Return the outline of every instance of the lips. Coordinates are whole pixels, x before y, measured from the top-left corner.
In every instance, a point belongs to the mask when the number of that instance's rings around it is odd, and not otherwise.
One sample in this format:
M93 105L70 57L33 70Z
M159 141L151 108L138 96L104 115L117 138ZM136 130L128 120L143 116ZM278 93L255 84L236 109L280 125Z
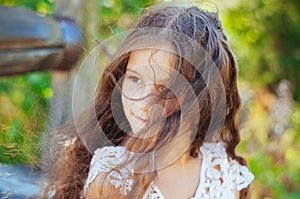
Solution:
M137 115L137 114L132 113L132 115L135 119L137 123L144 126L148 121L149 120L145 118L147 117L142 117Z
M146 124L148 121L148 119L145 119L138 116L134 115L138 120Z

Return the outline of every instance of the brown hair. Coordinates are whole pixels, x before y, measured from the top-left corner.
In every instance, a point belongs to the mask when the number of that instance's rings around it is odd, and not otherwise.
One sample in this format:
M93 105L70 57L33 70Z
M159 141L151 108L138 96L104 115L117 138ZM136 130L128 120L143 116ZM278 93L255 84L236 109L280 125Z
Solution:
M54 198L80 198L81 193L89 170L91 155L85 146L89 146L92 151L100 147L111 144L116 145L123 145L136 152L145 154L161 150L166 143L170 143L177 133L182 115L182 108L186 108L188 112L197 105L200 117L198 121L189 124L192 129L192 141L189 150L191 157L198 157L200 147L206 140L213 141L219 140L225 143L227 155L243 165L246 165L246 160L235 154L235 149L240 141L236 120L236 116L241 103L237 87L237 64L228 43L217 14L202 10L197 7L164 6L146 9L133 30L124 41L115 57L105 70L95 102L95 107L90 107L78 121L80 128L86 132L84 136L76 136L74 142L63 150L59 160L52 168L49 177L50 181L45 192L49 193L54 190ZM146 139L140 139L128 136L125 130L130 128L126 120L118 125L115 117L125 118L121 101L122 92L117 93L112 104L112 97L115 87L122 85L122 77L125 73L127 64L130 54L130 50L124 50L140 41L144 38L146 40L157 34L157 31L164 34L158 34L157 39L161 41L170 41L175 48L176 54L175 69L190 83L186 87L178 81L179 76L175 74L168 84L172 88L184 94L190 87L197 98L193 98L188 95L183 95L178 99L170 102L171 98L163 100L167 111L166 124L158 131L156 135ZM133 175L134 180L132 189L127 195L123 195L108 182L104 174L99 185L99 197L104 198L141 198L149 185L156 176L156 170L145 173L137 173ZM136 169L144 167L151 162L144 155L138 158ZM240 198L247 198L249 186L240 192ZM64 131L77 131L72 123L69 127L63 127ZM167 95L170 89L161 90L161 96ZM153 130L154 126L145 127L145 132ZM221 85L215 80L210 78L220 78ZM96 113L96 120L92 119L94 109ZM100 126L105 138L96 126ZM117 110L117 115L113 114L113 109ZM174 34L165 34L169 30ZM154 29L154 34L148 31ZM214 113L220 116L215 118ZM212 72L218 74L216 77ZM162 103L160 100L155 103Z

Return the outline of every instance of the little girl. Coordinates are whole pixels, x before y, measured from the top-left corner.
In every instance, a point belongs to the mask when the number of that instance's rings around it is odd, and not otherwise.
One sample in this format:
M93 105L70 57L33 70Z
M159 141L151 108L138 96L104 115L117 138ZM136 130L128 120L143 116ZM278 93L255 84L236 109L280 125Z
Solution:
M234 152L240 140L236 117L241 103L237 87L237 66L217 14L205 11L197 7L172 6L168 5L148 8L123 42L103 74L95 101L95 106L83 113L78 122L86 134L75 137L72 142L63 152L60 159L54 167L47 190L53 198L123 198L162 199L249 198L249 186L254 177L246 166L246 161ZM75 126L71 125L65 131L75 131ZM91 120L94 113L97 121Z

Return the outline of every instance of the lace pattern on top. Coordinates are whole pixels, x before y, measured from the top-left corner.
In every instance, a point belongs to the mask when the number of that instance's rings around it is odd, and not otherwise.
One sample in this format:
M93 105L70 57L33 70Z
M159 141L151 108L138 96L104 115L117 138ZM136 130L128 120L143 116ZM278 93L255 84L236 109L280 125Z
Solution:
M236 191L240 190L248 186L253 181L254 177L247 167L239 164L237 161L228 157L223 143L204 143L200 150L203 157L200 174L200 181L195 196L190 199L206 199L210 198L223 199L234 199ZM96 150L91 162L90 171L84 187L84 196L89 184L93 181L100 172L110 172L108 175L108 179L115 187L119 189L122 194L126 195L131 189L133 182L132 176L134 171L127 168L123 168L119 170L113 170L116 166L124 161L126 149L127 148L118 146L119 147L106 147ZM143 199L165 199L156 184L152 182L143 197Z
M163 195L162 194L154 182L152 182L148 188L142 199L164 199Z
M118 171L112 169L114 168L125 160L126 155L125 157L126 148L118 146L119 147L109 146L108 147L104 147L96 150L92 159L91 162L89 174L84 187L84 196L86 193L87 189L89 185L97 176L100 172L110 172L108 175L108 179L114 186L120 190L122 194L126 195L127 191L130 191L133 181L131 177L133 173L132 169L131 171L127 168L123 168Z
M254 178L253 174L249 171L247 167L239 164L237 161L232 159L228 157L223 143L218 143L214 144L210 143L205 143L200 150L203 158L202 162L202 166L200 176L200 182L194 198L194 199L203 198L230 199L234 199L236 191L240 191L241 189L245 188L252 182Z

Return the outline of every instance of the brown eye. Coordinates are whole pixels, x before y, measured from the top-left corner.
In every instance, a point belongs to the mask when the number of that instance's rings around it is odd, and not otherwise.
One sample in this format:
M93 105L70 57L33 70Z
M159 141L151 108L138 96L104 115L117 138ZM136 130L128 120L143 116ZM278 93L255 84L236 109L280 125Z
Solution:
M142 84L144 83L139 79L139 78L135 76L130 75L129 74L128 79L135 83Z

